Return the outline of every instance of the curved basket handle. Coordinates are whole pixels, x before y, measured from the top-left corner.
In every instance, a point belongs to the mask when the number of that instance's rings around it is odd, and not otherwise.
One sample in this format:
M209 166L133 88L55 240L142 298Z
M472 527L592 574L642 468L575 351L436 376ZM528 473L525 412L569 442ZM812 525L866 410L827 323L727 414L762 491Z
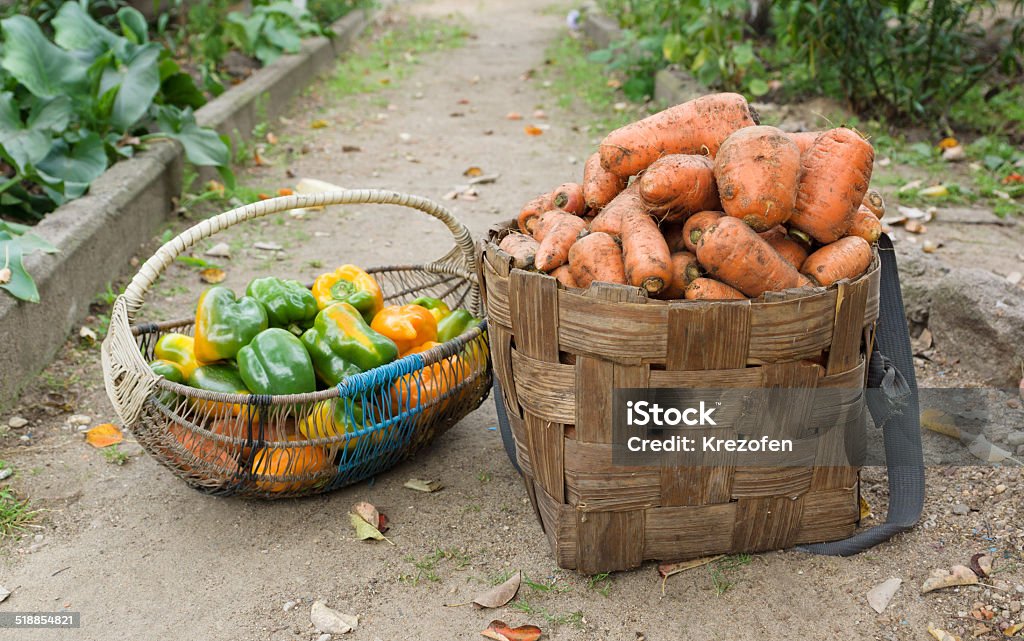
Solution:
M131 425L140 417L145 400L154 388L158 379L142 356L131 330L135 314L141 308L146 294L160 275L177 257L203 239L240 222L294 209L344 204L393 204L416 209L436 218L446 225L456 241L452 250L431 264L464 275L471 284L468 305L474 314L481 315L481 302L474 244L467 228L446 209L426 198L383 190L366 189L328 192L280 197L254 203L225 212L196 224L162 246L144 263L115 303L111 312L108 334L102 345L104 380L108 395L124 425Z
M477 269L474 244L468 229L445 208L426 198L387 190L363 189L303 194L273 198L239 207L197 223L160 247L142 266L126 288L123 295L127 308L129 325L144 301L144 297L160 274L180 255L200 241L238 223L272 214L298 209L347 204L393 204L419 210L439 220L447 226L455 240L457 246L433 264L452 264L461 267L475 278ZM479 285L474 282L469 301L470 306L478 315L480 302Z

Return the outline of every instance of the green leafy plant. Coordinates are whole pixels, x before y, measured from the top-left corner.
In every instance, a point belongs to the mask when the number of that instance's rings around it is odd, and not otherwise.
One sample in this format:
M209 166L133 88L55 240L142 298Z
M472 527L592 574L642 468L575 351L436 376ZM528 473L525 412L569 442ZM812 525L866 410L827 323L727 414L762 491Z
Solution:
M954 105L981 83L991 80L1001 71L1019 73L1021 48L1024 43L1024 0L1003 3L987 0L796 0L776 4L773 12L780 44L788 48L791 58L803 60L813 81L825 87L835 87L859 113L886 116L893 122L926 121L947 116ZM1007 16L989 24L983 12L996 9L998 4L1004 4Z
M59 251L52 244L30 231L30 227L0 220L0 288L4 289L17 298L31 302L39 302L39 293L34 281L23 265L23 257L37 251L52 253Z
M307 11L298 7L286 0L280 0L267 5L256 6L248 16L240 12L228 13L226 31L229 40L245 53L256 57L264 65L270 64L284 53L295 53L300 50L302 36L321 34L322 29Z
M373 3L368 0L309 0L307 3L307 9L316 21L321 25L325 27L349 13L353 10L358 8L371 6Z
M47 38L36 23L24 16L13 16L0 22L3 38L0 68L0 215L35 221L59 205L85 194L90 184L118 159L132 156L139 145L154 138L171 138L181 142L191 163L217 166L228 180L228 145L214 131L197 126L192 109L205 101L190 78L160 44L148 41L146 21L138 11L123 7L117 14L121 34L110 31L91 18L78 2L66 2L52 19L53 40Z
M0 541L8 537L17 535L30 527L30 523L38 517L40 510L32 509L29 499L19 499L13 489L3 487L0 491Z

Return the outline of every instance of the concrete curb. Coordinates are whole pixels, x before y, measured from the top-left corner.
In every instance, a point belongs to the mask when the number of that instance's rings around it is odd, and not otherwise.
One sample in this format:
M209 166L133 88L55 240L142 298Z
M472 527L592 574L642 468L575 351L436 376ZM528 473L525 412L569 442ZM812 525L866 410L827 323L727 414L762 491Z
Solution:
M132 159L115 164L94 182L86 196L65 204L44 218L33 231L59 248L61 253L50 255L36 253L25 258L25 266L36 280L42 302L34 304L18 301L5 293L0 296L0 406L5 407L55 356L104 285L127 272L130 259L149 241L174 209L173 200L181 193L184 162L183 150L178 143L166 142L155 144ZM280 114L291 99L346 51L371 18L367 11L356 10L334 23L335 38L318 37L304 41L301 53L284 56L198 110L196 120L238 140L247 138L257 122Z
M594 4L586 8L583 21L581 26L584 34L594 45L596 49L603 49L621 38L622 31L614 20L602 13Z

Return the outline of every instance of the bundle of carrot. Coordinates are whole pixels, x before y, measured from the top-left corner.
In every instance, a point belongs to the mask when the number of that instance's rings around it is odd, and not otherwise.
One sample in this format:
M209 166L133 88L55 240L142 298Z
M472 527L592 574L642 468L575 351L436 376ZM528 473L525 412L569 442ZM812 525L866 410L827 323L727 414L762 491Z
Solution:
M768 292L810 286L828 286L842 279L856 279L868 269L872 257L871 244L879 239L885 206L879 192L869 189L874 154L872 146L855 131L842 127L820 132L787 133L758 123L757 116L740 94L719 93L686 102L611 132L585 164L582 183L565 183L525 204L518 217L518 228L503 239L499 247L513 257L515 267L547 272L568 287L586 288L596 281L634 285L656 298L717 300L753 298Z

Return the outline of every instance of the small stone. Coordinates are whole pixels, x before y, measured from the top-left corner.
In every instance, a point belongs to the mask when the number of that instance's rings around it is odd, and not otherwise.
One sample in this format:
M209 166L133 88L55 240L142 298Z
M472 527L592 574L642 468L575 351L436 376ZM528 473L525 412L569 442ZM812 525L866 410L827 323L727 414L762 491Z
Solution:
M294 601L290 600L283 605L283 610L286 612L290 611L295 608L298 604Z
M35 536L34 534L33 540L38 543L38 542L42 542L44 539L44 535L40 534L36 534Z
M1014 271L1006 276L1006 281L1012 285L1018 285L1024 278L1024 274L1018 271Z
M1017 456L1024 456L1024 444L1018 446L1016 452Z
M224 241L213 246L205 252L205 255L215 257L230 258L231 256L230 246Z
M315 601L312 605L310 615L310 619L315 628L323 633L332 634L345 634L352 631L358 627L358 617L345 614L337 611L327 606L321 601Z
M8 420L8 426L13 429L19 429L27 425L29 421L23 417L19 416L14 416Z
M259 250L270 251L279 251L283 250L282 245L274 242L261 242L254 243L254 248Z
M67 423L71 425L89 425L92 421L91 417L87 415L79 414L74 414L67 419Z
M11 591L4 587L0 585L0 602L4 601L8 598L11 593Z
M13 475L13 469L9 468L0 469L0 481L6 480L8 478Z
M966 157L966 153L961 145L955 145L955 146L946 148L942 153L942 159L951 162L958 162L964 160Z
M969 514L970 510L969 507L964 504L955 504L952 509L953 514L962 516Z
M994 492L998 495L1003 493L1007 490L1007 486L1004 484L998 484L995 488Z
M330 634L325 633L320 635L316 638L316 641L329 641L332 639L332 635Z
M1024 431L1017 430L1012 432L1007 436L1006 441L1008 444L1015 447L1024 444Z

